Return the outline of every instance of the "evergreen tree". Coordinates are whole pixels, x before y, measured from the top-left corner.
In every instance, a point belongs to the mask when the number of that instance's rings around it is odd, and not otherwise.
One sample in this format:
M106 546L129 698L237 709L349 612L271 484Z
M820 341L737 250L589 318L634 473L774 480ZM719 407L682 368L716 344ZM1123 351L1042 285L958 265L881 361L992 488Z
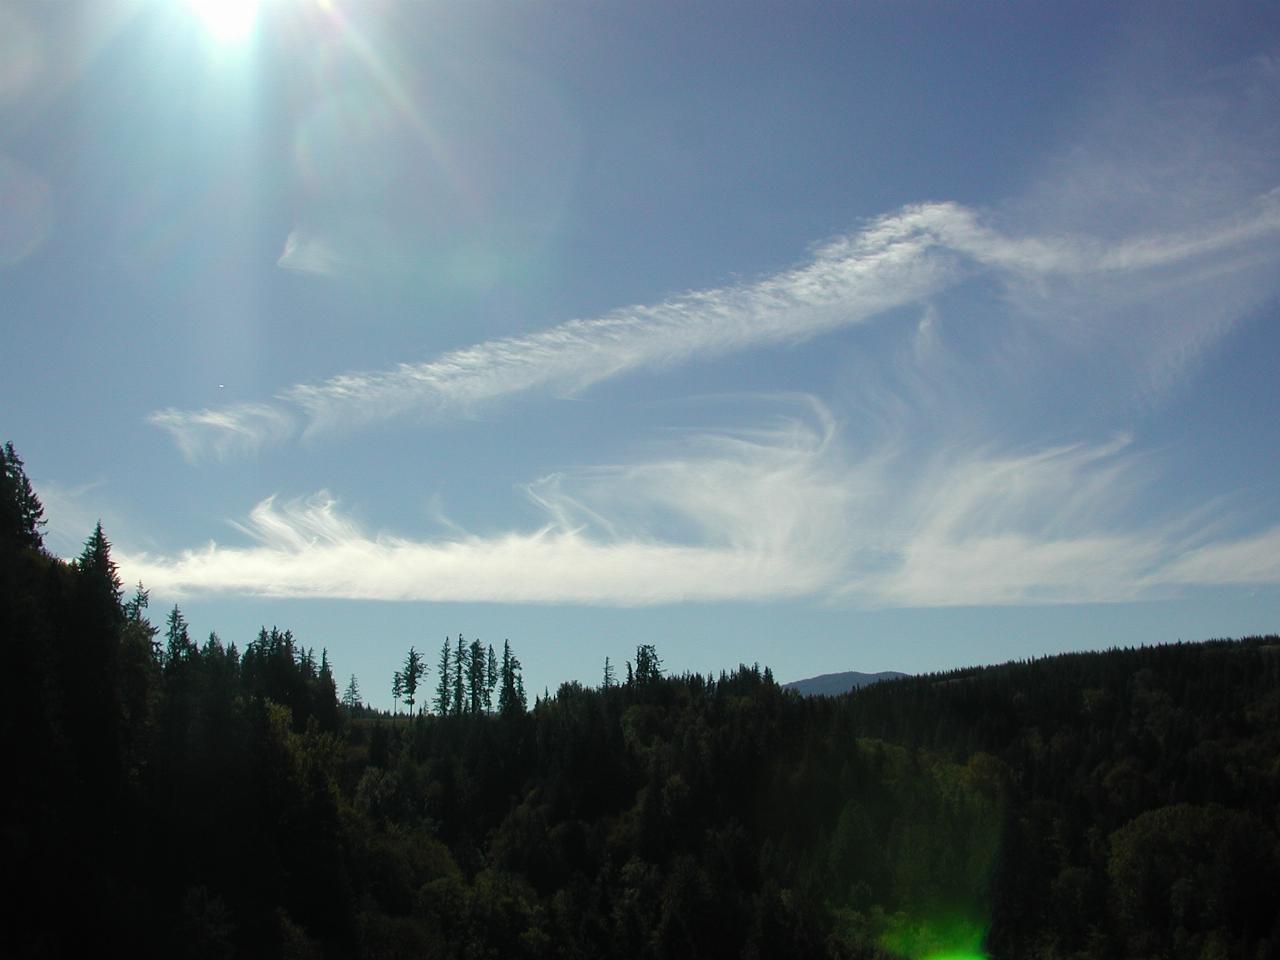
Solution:
M188 624L176 603L166 619L166 641L164 662L166 669L174 669L188 660L195 651L194 645L190 639L188 631Z
M204 646L200 652L201 657L207 662L213 661L214 659L221 660L225 658L225 649L216 631L211 631Z
M23 468L23 462L16 454L11 442L6 442L0 454L0 545L14 544L19 547L42 548L43 544L42 535L39 528L45 524L42 505L33 490Z
M124 604L123 608L126 619L131 622L139 622L142 618L142 611L149 606L149 591L145 590L141 581L136 584L134 596Z
M493 706L493 694L499 678L499 672L497 660L493 646L491 644L487 646L484 706L486 714L492 712Z
M450 639L446 637L442 647L438 667L438 679L436 700L437 714L442 717L449 715L451 710L451 696L452 684Z
M648 686L662 677L662 663L657 654L653 644L642 644L637 647L635 673L634 678L636 683L641 686Z
M344 692L342 700L343 705L350 711L354 711L361 706L361 695L356 675L352 674Z
M86 580L92 596L101 604L112 620L117 621L124 619L124 610L121 604L121 584L116 565L110 555L110 542L106 539L100 519L86 542L81 555L76 562L77 569Z
M468 709L471 714L478 715L484 711L485 692L487 683L486 676L486 661L484 649L479 639L475 639L468 648L468 655L467 686L468 690Z
M411 645L401 674L405 702L408 704L410 715L413 716L413 710L416 699L416 693L420 680L425 674L426 670L420 654Z
M141 581L136 584L134 596L124 604L123 610L127 627L131 635L136 637L146 644L151 651L153 661L160 662L162 655L160 643L155 639L159 631L143 615L149 604L149 591L145 590Z
M403 694L403 680L401 672L397 671L393 673L392 689L393 701L393 717L398 711L398 703Z
M615 671L607 655L604 662L603 681L603 689L610 689L616 685L616 680Z
M500 715L505 716L524 712L527 707L520 662L511 651L510 642L506 639L500 670L500 678L498 708Z
M466 654L463 637L460 632L456 645L455 652L453 683L453 706L454 714L459 716L463 713L465 701L464 696L464 677L467 671Z

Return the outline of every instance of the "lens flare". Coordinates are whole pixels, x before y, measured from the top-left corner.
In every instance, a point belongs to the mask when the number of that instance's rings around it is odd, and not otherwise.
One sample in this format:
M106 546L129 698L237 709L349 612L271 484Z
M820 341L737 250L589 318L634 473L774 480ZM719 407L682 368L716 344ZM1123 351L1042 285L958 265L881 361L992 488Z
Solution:
M24 260L33 253L44 243L51 231L53 223L53 211L49 187L37 174L0 154L0 267L11 266Z
M259 12L260 0L188 0L189 5L212 37L219 42L228 44L240 42L246 39L252 34Z
M986 960L981 948L986 934L985 925L968 916L944 914L938 915L914 916L902 913L892 919L888 930L880 937L880 946L887 951L906 960Z

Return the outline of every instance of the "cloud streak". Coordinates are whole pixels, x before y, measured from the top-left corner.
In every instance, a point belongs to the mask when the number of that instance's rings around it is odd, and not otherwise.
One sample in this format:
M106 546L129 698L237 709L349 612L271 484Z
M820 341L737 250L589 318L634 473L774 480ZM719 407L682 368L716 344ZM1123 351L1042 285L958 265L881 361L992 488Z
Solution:
M1048 282L1065 278L1090 281L1210 266L1220 273L1259 259L1275 260L1280 239L1280 198L1272 192L1230 218L1194 229L1104 243L1080 237L1013 236L996 230L974 211L950 202L912 206L876 220L860 232L821 245L807 264L752 282L684 294L656 304L626 307L597 318L571 321L533 334L487 341L419 363L405 363L382 371L352 371L321 382L288 386L271 402L193 411L166 409L151 415L151 422L169 431L188 459L250 451L297 434L300 423L307 434L379 422L415 412L454 416L531 390L570 395L604 379L643 369L653 370L757 347L798 341L871 320L904 305L923 304L964 278L983 271L1007 283ZM1149 278L1149 283L1175 284L1179 277Z
M283 251L277 261L277 267L293 271L323 275L335 275L343 273L345 269L344 260L333 246L321 236L312 231L300 228L291 231L286 240Z
M328 493L285 503L264 499L238 527L247 544L213 544L173 556L121 555L123 572L166 595L225 593L397 601L542 603L631 606L666 603L816 597L863 607L921 607L1134 601L1168 595L1188 585L1280 584L1280 527L1245 539L1223 539L1195 520L1158 521L1136 528L1121 519L1151 485L1152 467L1122 436L1105 443L999 454L943 449L923 469L894 447L854 458L827 408L806 398L803 415L781 416L759 428L690 437L667 459L550 475L526 490L544 519L536 528L479 535L458 531L430 540L369 532L342 512Z
M527 491L546 521L536 529L486 536L452 533L448 538L417 541L387 534L370 534L340 512L337 502L324 491L309 499L278 503L274 497L260 502L239 529L252 543L245 546L209 545L171 557L120 554L121 569L165 594L234 592L279 597L337 597L357 599L610 604L626 605L808 595L834 580L848 549L831 518L843 514L851 493L831 467L833 427L822 409L814 406L815 418L785 418L761 430L693 438L691 457L548 476ZM661 514L678 534L667 539L654 535L649 518Z
M295 417L282 407L261 403L244 403L225 407L188 411L170 408L154 412L148 417L149 422L169 433L185 457L190 461L211 457L216 459L252 453L266 445L286 439L297 431Z

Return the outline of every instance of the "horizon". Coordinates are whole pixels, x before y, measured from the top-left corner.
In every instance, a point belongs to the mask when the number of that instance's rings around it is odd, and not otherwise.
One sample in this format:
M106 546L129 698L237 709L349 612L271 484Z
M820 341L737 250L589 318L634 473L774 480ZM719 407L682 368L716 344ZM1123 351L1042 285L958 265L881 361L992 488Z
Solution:
M569 3L353 5L334 0L93 4L0 6L0 269L10 370L0 387L5 427L46 510L48 550L72 558L101 518L128 596L141 578L157 625L177 602L200 641L211 631L240 647L273 623L334 660L339 690L354 673L368 703L389 707L391 676L412 644L432 668L447 636L514 646L531 696L573 680L596 686L607 655L618 666L650 642L673 672L709 673L756 661L785 682L845 671L925 673L1084 650L1272 634L1280 627L1280 393L1280 12L1240 3L1164 9L1137 3L981 10L929 6L677 9Z

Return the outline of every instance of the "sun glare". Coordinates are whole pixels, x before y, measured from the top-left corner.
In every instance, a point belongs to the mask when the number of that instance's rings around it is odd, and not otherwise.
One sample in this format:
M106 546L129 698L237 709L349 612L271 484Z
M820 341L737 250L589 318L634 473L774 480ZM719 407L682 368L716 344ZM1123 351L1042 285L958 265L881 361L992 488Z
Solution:
M258 15L261 0L187 0L190 6L211 36L221 43L235 43L247 39L252 32Z

